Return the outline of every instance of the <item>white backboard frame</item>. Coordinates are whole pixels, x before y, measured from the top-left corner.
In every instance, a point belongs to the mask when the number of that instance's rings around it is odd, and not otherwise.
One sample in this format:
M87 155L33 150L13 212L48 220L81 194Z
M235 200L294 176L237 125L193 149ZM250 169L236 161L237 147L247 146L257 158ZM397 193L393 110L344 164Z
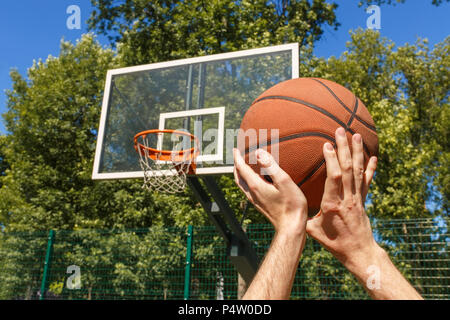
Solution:
M192 64L229 59L246 57L254 55L274 53L291 50L292 54L292 70L291 74L293 79L299 77L299 47L298 43L291 43L282 45L232 52L192 58L171 61L130 67L108 70L107 73L101 111L93 168L92 179L97 180L122 179L135 178L143 178L145 174L141 171L123 172L113 172L99 173L104 135L108 112L108 101L110 94L112 77L117 75L157 69ZM213 167L197 168L196 175L209 175L233 173L234 166L221 166L217 167Z

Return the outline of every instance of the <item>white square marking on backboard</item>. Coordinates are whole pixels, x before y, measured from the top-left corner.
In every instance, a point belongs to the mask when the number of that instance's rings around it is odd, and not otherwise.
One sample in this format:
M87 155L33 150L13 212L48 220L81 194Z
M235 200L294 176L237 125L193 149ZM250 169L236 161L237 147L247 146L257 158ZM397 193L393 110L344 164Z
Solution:
M214 108L210 108L194 109L184 111L164 113L160 113L159 126L159 130L165 130L165 123L166 119L181 118L198 116L214 114L218 114L218 123L217 130L218 130L216 154L200 155L195 159L197 163L204 162L223 161L224 132L225 112L225 107L218 107ZM162 149L163 137L159 134L157 144L157 149L160 150ZM169 129L180 129L178 128L166 128ZM200 139L204 139L201 136Z

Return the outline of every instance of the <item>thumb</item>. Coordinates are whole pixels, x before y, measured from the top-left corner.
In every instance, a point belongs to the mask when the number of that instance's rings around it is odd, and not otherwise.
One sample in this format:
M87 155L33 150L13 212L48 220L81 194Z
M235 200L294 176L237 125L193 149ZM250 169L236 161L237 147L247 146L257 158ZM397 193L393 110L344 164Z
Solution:
M306 230L307 234L313 238L316 239L316 237L318 229L318 218L316 217L311 217L307 219Z
M320 243L322 243L325 237L324 238L323 221L323 214L321 214L321 210L318 214L313 217L312 217L307 220L306 229L307 234L314 239Z

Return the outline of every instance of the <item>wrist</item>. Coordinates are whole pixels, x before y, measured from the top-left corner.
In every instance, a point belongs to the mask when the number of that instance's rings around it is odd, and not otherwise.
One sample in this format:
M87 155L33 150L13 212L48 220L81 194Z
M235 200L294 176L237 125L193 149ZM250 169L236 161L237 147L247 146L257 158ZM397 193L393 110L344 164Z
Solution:
M297 261L297 264L306 242L306 233L303 229L303 231L295 229L283 229L276 231L273 239L273 243L277 243L281 247L282 247L285 253L289 255Z
M306 237L306 232L307 212L305 211L301 210L294 214L284 214L285 218L279 223L275 226L275 230L277 234L281 234L293 238L301 238Z
M371 250L360 256L359 261L354 260L351 264L349 263L349 270L364 287L370 296L375 299L399 299L403 300L418 299L423 299L420 295L395 266L390 259L386 251L376 244Z
M280 228L275 230L275 237L282 239L285 239L289 241L299 241L305 238L306 238L306 232L304 228L298 227L299 228L292 226L294 227L288 227Z
M367 275L367 273L371 266L379 266L384 264L389 261L389 257L385 250L382 248L374 241L372 245L368 246L365 250L361 250L360 252L356 252L349 258L345 261L344 266L353 274L359 279L363 280Z

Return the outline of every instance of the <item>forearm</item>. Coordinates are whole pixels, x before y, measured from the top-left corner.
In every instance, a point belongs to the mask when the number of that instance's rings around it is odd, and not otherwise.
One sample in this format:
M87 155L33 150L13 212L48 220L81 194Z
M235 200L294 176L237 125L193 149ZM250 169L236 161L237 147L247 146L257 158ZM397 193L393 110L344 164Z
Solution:
M387 253L377 245L367 253L362 255L355 260L347 263L346 267L352 272L368 293L373 299L382 300L382 299L391 300L410 300L423 299L414 288L404 277L391 261Z
M262 264L242 299L251 300L255 299L262 300L274 300L289 299L293 283L301 254L304 247L306 237L305 232L295 233L285 233L281 232L275 234L270 248L264 259Z

